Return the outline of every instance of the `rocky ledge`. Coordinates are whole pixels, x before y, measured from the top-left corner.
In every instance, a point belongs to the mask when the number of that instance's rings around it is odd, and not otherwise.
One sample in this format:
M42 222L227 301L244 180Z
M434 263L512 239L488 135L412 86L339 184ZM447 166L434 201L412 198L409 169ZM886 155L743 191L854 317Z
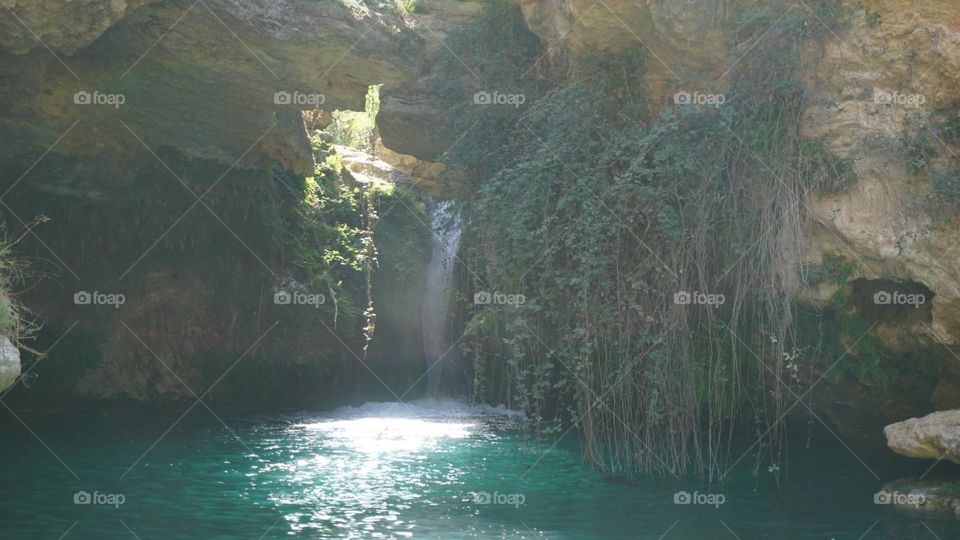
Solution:
M960 409L936 412L920 418L913 418L886 426L884 430L888 445L894 452L909 457L934 459L938 460L945 459L960 464Z
M922 480L912 479L902 479L885 484L880 492L876 493L873 501L877 504L891 505L899 510L929 512L952 512L960 518L960 481L956 481L937 479Z

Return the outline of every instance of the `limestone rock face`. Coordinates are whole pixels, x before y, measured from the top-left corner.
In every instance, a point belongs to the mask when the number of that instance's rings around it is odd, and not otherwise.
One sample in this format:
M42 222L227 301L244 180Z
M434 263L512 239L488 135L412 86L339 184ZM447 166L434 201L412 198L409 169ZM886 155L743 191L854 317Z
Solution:
M342 166L349 172L349 181L353 183L355 187L382 184L392 184L408 189L413 186L414 180L388 163L367 153L343 146L335 145L334 149L341 157Z
M229 0L144 2L47 0L15 3L11 9L45 41L47 35L56 54L6 28L17 21L4 16L0 36L0 96L0 138L7 142L0 151L0 159L11 168L15 178L49 148L53 147L27 183L55 170L61 193L107 194L124 188L138 162L165 146L192 158L217 160L227 166L258 168L273 162L302 175L312 171L313 165L303 121L290 118L305 109L362 109L368 85L380 83L405 84L415 72L423 39L396 14L377 12L331 0L304 2L289 0ZM67 158L86 166L57 164L57 158ZM55 30L80 34L56 35Z
M871 333L890 349L900 352L927 350L926 356L938 351L945 368L926 404L915 402L915 407L950 409L958 407L957 387L960 382L960 360L945 347L960 344L960 228L957 222L938 218L927 205L932 187L929 179L908 170L900 137L904 133L926 135L939 157L930 166L935 169L960 152L935 126L955 115L960 98L960 22L954 1L930 0L907 3L879 0L856 12L847 31L833 36L810 62L809 101L801 126L803 135L823 141L831 152L848 160L856 174L856 182L843 193L809 198L808 205L812 218L805 245L808 264L822 265L826 254L842 256L856 268L850 278L871 281L883 289L926 288L932 299L914 315L882 317ZM936 435L926 418L944 419L950 415L939 412L929 417L891 425L884 430L891 448L906 455L938 459L950 433ZM827 306L836 286L801 290L799 300L820 307ZM873 409L888 419L917 415L889 405ZM840 424L839 417L853 409L840 407L831 417ZM854 404L868 411L873 407L862 401Z
M324 127L332 110L363 110L369 85L382 84L405 96L416 95L417 82L429 75L429 60L442 49L445 33L480 13L484 2L420 1L418 14L402 15L391 2L326 0L8 0L0 12L0 189L4 194L4 219L13 230L40 213L53 217L40 242L22 244L33 255L63 262L55 271L68 274L66 287L36 287L23 300L42 314L46 328L67 327L80 320L70 338L97 345L83 355L92 365L48 363L40 368L34 393L142 400L190 399L225 370L212 367L211 358L234 357L250 345L244 338L263 335L271 321L283 319L285 328L296 322L290 312L260 301L261 282L287 260L271 258L270 230L249 210L254 186L273 197L286 174L313 175L315 163L302 112L310 111L310 129ZM307 375L296 382L315 395L316 357L334 358L326 333L289 331L292 335L265 338L256 351L277 359L267 371L282 385L283 369ZM393 114L388 102L381 115L387 125L401 126L398 137L427 149L445 147L442 142L424 143L437 121L427 102L418 115ZM130 302L118 310L76 307L70 293L95 287L128 293ZM416 181L382 161L358 157L351 162L354 177L386 176L408 186ZM0 358L0 384L9 385L20 374L13 352ZM333 363L324 376L332 380L349 366ZM212 189L202 205L194 198L201 185ZM419 167L419 160L406 156L402 163ZM224 382L222 392L245 379Z
M804 76L810 93L802 124L803 135L823 140L831 152L850 160L858 179L851 189L839 195L810 198L809 207L814 221L807 238L808 263L822 264L825 251L842 255L857 263L857 278L917 283L933 292L931 321L885 336L898 348L960 343L960 228L954 223L939 223L921 207L930 187L910 173L897 144L900 134L955 115L960 99L960 22L956 2L949 0L924 0L905 4L894 0L877 0L866 3L844 2L852 15L850 24L838 33L831 28L826 44L807 53ZM729 46L735 37L723 33L718 23L739 8L736 4L711 0L619 0L596 3L591 0L520 1L529 28L540 37L555 68L570 70L604 52L615 53L639 46L646 47L647 95L653 106L669 104L673 91L721 91L726 85L725 77L738 62L749 61L750 50ZM802 290L801 300L823 306L836 289ZM940 156L960 155L960 145L947 143L939 133L930 136ZM898 96L905 101L889 103L884 96Z
M936 412L921 418L914 418L886 426L884 430L888 445L894 452L909 457L933 459L946 459L960 464L960 410Z
M77 382L78 394L94 397L126 398L142 401L162 396L166 399L187 399L202 389L201 367L194 360L201 343L210 343L211 337L208 333L214 326L206 306L210 301L210 292L207 284L193 276L187 276L177 279L167 272L149 272L140 277L138 287L142 292L133 294L138 300L126 303L109 314L112 330L103 347L101 361Z
M821 266L829 255L842 257L853 266L851 280L875 284L875 290L924 289L928 303L914 312L880 316L871 334L894 352L926 351L914 358L936 355L945 367L929 397L900 387L872 393L899 396L895 403L877 403L858 398L848 387L829 395L828 414L839 426L847 422L856 408L890 420L929 412L931 404L940 410L958 407L956 389L960 381L960 361L947 347L960 343L960 232L957 221L938 217L929 205L932 183L926 175L909 170L901 135L926 135L938 156L929 166L935 170L960 151L959 147L939 132L937 126L955 116L960 99L960 23L955 1L927 0L908 3L880 0L859 4L847 2L853 17L841 32L830 33L823 46L806 54L807 104L801 123L802 135L822 141L829 151L851 164L857 180L843 193L810 197L806 204L812 220L805 239L806 263ZM942 454L906 436L905 426L896 423L885 430L891 447L899 452L936 459ZM839 286L831 283L799 290L798 301L827 309ZM860 299L873 308L870 296ZM908 412L911 401L915 412Z
M815 225L808 236L807 249L810 262L820 263L824 252L838 253L857 263L857 277L917 283L933 292L931 320L908 331L917 345L960 343L960 230L955 222L939 223L923 205L930 190L929 182L908 171L898 137L905 132L926 134L940 157L956 155L960 149L932 127L954 115L960 100L960 23L956 3L949 0L928 0L906 3L889 0L876 0L855 15L850 28L827 43L810 74L811 105L805 113L802 127L804 135L822 139L834 154L849 159L857 175L857 182L845 193L810 200Z
M100 200L122 197L137 163L167 146L191 158L216 160L228 167L259 168L274 162L298 174L311 174L313 163L303 122L292 117L303 110L362 109L368 85L384 84L379 122L387 147L425 159L435 159L449 146L433 129L441 119L433 101L424 97L424 86L430 78L431 59L447 52L442 40L449 31L481 13L483 2L423 1L417 13L403 16L389 9L377 11L362 2L273 0L168 0L45 0L9 3L16 16L0 18L0 121L0 160L15 178L49 148L49 154L25 183L39 189ZM35 181L45 175L56 177L57 184ZM90 103L77 103L78 95L90 94ZM99 105L98 97L114 101Z
M822 140L830 152L849 161L858 179L845 193L809 197L806 209L812 217L805 244L807 264L823 265L826 254L840 255L856 266L850 279L875 280L885 286L922 288L930 292L930 303L911 317L885 317L871 334L894 351L938 350L947 365L932 396L913 394L909 400L895 390L880 391L855 385L837 386L820 404L847 435L856 431L860 412L869 414L875 434L884 423L929 410L931 400L941 408L956 408L955 388L960 380L960 360L941 347L960 344L960 228L956 220L946 222L925 206L931 189L930 181L909 171L899 139L902 133L926 132L939 157L932 166L943 165L950 156L960 155L960 145L945 138L933 125L956 116L960 100L960 14L954 0L923 0L905 3L895 0L842 1L851 16L849 23L825 33L826 38L804 53L801 77L808 89L801 128L805 138ZM591 0L519 0L528 26L544 43L547 61L559 79L599 54L621 52L637 46L644 46L648 97L653 109L671 104L671 94L682 90L723 92L730 69L750 59L750 46L763 47L763 41L735 45L738 36L723 33L719 21L731 20L746 3L705 0L617 0L597 3ZM838 287L830 283L798 290L798 301L826 309Z
M475 0L452 2L448 0L427 0L420 3L421 10L405 18L411 29L422 37L421 50L417 53L422 61L418 70L410 73L410 80L400 83L387 80L380 92L381 103L377 121L379 132L385 146L399 153L430 161L438 159L455 141L447 141L435 129L444 122L443 111L438 109L437 102L431 90L436 82L434 67L439 56L450 54L444 41L449 31L468 22L483 11L484 2Z
M381 109L377 119L378 129L384 144L402 154L411 155L424 160L437 160L449 146L436 132L436 127L443 124L442 112L435 107L436 100L430 94L429 81L415 81L410 86L398 87L385 85L381 91Z
M412 178L417 189L442 197L451 191L451 180L444 164L440 162L427 161L419 159L414 156L397 152L383 144L381 138L377 137L375 141L374 153L380 159Z
M18 350L6 336L0 339L0 391L5 390L14 384L21 372L20 355Z
M647 48L646 73L649 99L653 103L664 103L678 90L707 92L724 87L726 40L718 25L724 15L725 3L717 0L607 0L603 2L588 0L562 0L551 2L536 0L521 0L521 6L529 28L541 38L553 63L560 68L576 69L577 65L599 54L621 52L630 48L642 46Z
M48 47L59 53L72 54L75 50L91 43L108 28L138 7L156 0L55 0L42 2L33 0L9 0L4 3L17 15L12 17L7 9L0 20L0 46L20 54L36 48Z

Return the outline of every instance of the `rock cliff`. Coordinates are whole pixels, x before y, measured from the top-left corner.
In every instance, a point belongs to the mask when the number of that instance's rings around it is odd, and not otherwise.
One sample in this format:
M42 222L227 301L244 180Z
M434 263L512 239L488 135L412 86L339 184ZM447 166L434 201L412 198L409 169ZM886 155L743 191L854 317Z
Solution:
M20 228L36 214L55 214L59 222L38 230L30 251L46 272L59 274L59 290L26 293L26 301L53 332L81 320L80 330L105 340L105 363L83 373L81 387L96 395L133 395L139 399L189 392L161 366L147 376L135 371L153 357L145 349L131 362L135 337L110 315L91 316L73 310L72 294L102 286L101 275L146 298L123 320L152 347L181 358L172 366L190 386L205 379L197 354L245 348L235 336L269 327L252 287L270 291L286 254L267 255L270 232L257 225L251 199L264 195L247 187L274 182L276 169L306 177L317 166L299 110L361 109L368 85L383 84L378 128L382 142L377 156L433 185L442 185L435 162L455 141L435 129L444 116L435 93L442 80L434 65L452 54L445 41L450 31L480 14L483 2L422 1L412 14L395 10L391 2L264 0L45 0L9 2L0 29L0 166L7 227ZM960 15L953 0L842 2L850 17L843 26L821 21L828 37L802 59L807 105L800 123L802 132L851 164L857 180L844 192L808 196L807 266L822 269L842 257L843 279L809 285L797 293L801 305L830 310L839 293L870 308L872 294L921 291L929 302L914 312L883 312L871 334L893 352L919 351L943 364L935 390L879 393L861 383L838 386L824 405L839 425L857 405L890 421L959 403L960 362L951 350L960 338L960 226L936 182L956 174L960 140L955 131L960 93ZM533 66L518 67L559 84L598 51L613 55L640 45L646 48L645 90L654 111L670 106L675 92L723 92L735 67L765 45L766 31L728 30L748 3L725 0L517 0L527 25L541 40L544 53ZM219 192L217 176L236 186L208 204L189 193ZM227 276L202 270L212 260ZM191 207L204 217L177 218ZM146 188L160 184L173 187L170 193ZM781 18L808 7L798 2Z
M0 162L4 219L8 231L20 231L37 215L50 215L52 222L28 233L21 248L36 278L27 291L16 291L42 329L34 345L54 350L25 376L35 395L151 399L193 399L231 365L225 359L255 356L247 371L286 390L271 392L277 402L319 398L348 371L362 367L353 356L364 347L354 304L365 301L361 289L346 291L333 310L328 332L309 309L296 315L274 304L273 297L297 265L318 264L293 235L289 213L317 212L290 196L298 177L313 176L319 166L300 113L303 109L363 109L368 86L381 83L403 89L415 83L430 50L442 48L431 27L441 20L453 25L459 15L446 17L443 1L416 18L382 2L226 0L96 0L70 1L8 2L0 21ZM4 380L17 374L4 356Z
M807 267L818 271L842 260L842 280L808 285L797 292L797 300L807 308L831 311L841 299L850 301L838 316L867 313L877 324L866 333L843 338L844 347L855 347L848 362L863 363L855 348L858 337L873 337L894 355L916 354L942 366L935 389L906 384L881 390L861 381L822 381L817 404L847 434L877 433L886 422L954 406L960 401L960 358L951 350L960 338L960 274L960 231L953 203L943 186L957 181L960 139L954 134L960 108L960 16L955 1L927 0L907 3L879 0L865 2L835 2L844 13L844 24L814 16L811 23L824 29L826 38L804 52L801 71L807 94L800 127L805 138L821 141L832 154L849 162L857 179L848 189L836 194L809 194L805 210L810 219L805 245ZM558 2L520 1L529 28L541 38L547 51L541 62L552 76L562 79L599 51L614 54L641 45L646 53L646 91L655 111L672 105L674 92L724 92L736 67L773 43L766 41L795 14L808 14L813 4L794 5L773 19L767 29L737 26L750 3L720 0L689 0L680 2L563 0ZM874 293L921 294L928 303L911 314L886 305L875 311ZM821 378L830 366L814 367L810 382ZM926 369L914 357L904 369L920 372Z

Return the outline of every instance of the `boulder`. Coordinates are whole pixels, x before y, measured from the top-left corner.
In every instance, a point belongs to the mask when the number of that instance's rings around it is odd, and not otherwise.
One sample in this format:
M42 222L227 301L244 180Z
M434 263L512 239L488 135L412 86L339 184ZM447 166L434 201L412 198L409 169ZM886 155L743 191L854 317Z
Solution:
M0 339L0 391L5 390L14 384L21 373L21 367L19 350L6 336Z
M933 413L921 418L913 418L886 426L884 430L888 446L896 453L910 457L936 459L946 459L960 464L960 409Z
M334 145L335 151L340 154L343 167L349 174L349 180L356 183L355 187L379 184L392 184L401 186L408 189L415 184L414 179L405 174L388 163L362 151L339 145Z
M917 512L951 512L960 518L960 499L957 495L958 484L954 481L946 479L926 479L904 478L886 484L874 496L874 504L890 505L899 510Z

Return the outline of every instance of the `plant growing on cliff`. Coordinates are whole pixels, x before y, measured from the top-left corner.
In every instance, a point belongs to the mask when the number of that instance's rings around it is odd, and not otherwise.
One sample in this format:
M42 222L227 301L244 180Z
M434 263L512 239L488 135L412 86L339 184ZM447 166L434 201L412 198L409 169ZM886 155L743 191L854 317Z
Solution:
M37 325L24 317L26 309L17 299L13 291L15 284L23 281L27 262L13 255L13 248L30 233L33 228L40 224L48 222L49 218L44 215L39 215L25 225L23 229L16 238L11 239L5 236L6 231L5 226L0 226L3 238L0 242L0 337L6 337L17 347L28 351L34 354L36 360L42 359L46 354L24 345L23 340L33 335L38 328Z
M11 285L18 273L17 267L12 262L9 246L3 243L0 247L0 336L16 339L20 332L20 318L18 313L19 309L11 295Z
M423 12L423 7L419 0L394 0L394 4L397 10L404 15L408 15Z
M931 144L925 130L921 129L915 132L906 129L899 135L899 143L902 149L903 158L910 173L915 175L923 173L927 171L931 161L936 155L935 150Z
M922 208L940 217L953 217L960 206L960 158L952 148L960 138L960 117L950 111L934 111L933 121L918 117L909 120L897 138L897 147L909 172L927 182L929 187Z
M798 134L804 92L794 78L801 45L813 35L814 19L792 12L783 26L761 24L780 15L774 5L737 21L743 33L752 25L765 31L774 26L771 46L754 52L733 71L725 105L718 107L675 106L657 114L645 99L644 50L586 61L566 87L531 89L545 95L523 111L480 111L457 115L456 127L475 122L469 144L450 153L449 162L479 173L466 265L477 275L475 288L523 293L529 301L506 309L479 305L467 326L490 399L503 397L543 419L560 417L581 428L589 460L612 473L695 470L722 477L734 417L756 418L758 445L776 466L780 460L788 349L795 340L791 294L799 285L805 198L812 192L840 190L850 181L849 167ZM699 293L726 300L697 306L686 300ZM456 54L473 66L474 51L457 47ZM481 48L484 59L510 54Z

